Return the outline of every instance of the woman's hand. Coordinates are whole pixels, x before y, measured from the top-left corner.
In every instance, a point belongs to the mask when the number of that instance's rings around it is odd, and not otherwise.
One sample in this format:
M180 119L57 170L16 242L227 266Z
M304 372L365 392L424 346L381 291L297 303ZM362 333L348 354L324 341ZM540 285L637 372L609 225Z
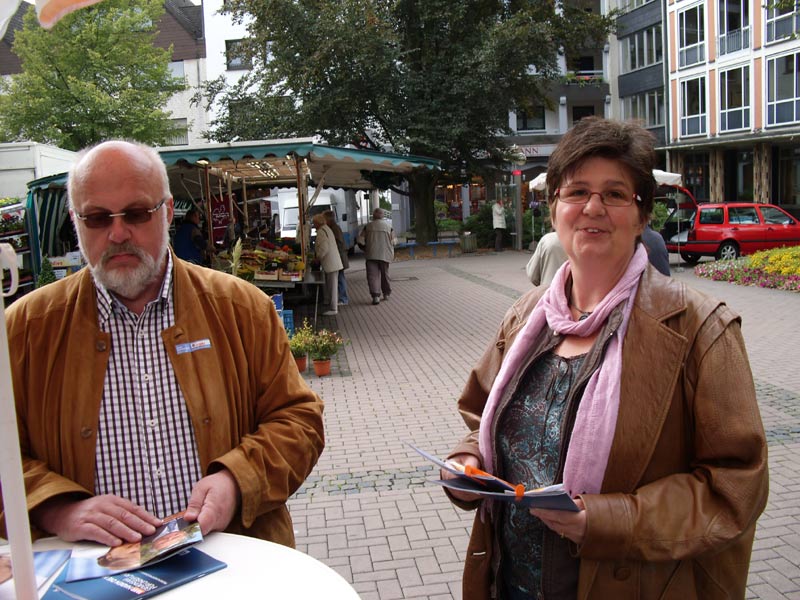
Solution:
M555 510L531 509L530 513L540 519L545 525L563 538L567 538L578 545L582 544L585 536L587 523L585 507L583 501L579 498L575 498L574 501L580 510L576 512L561 511Z
M480 468L480 462L478 458L471 454L465 453L455 455L448 460L459 465L466 466L468 465L476 468ZM472 502L482 499L479 495L468 492L448 488L449 493L454 497L465 502ZM440 478L444 480L457 478L457 475L441 468L440 473Z

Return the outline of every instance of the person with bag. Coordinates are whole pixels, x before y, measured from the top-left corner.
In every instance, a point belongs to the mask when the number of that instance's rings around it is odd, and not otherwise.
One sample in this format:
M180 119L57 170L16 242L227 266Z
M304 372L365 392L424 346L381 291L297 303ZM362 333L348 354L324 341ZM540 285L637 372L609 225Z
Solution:
M509 309L497 334L469 376L457 406L470 431L449 456L452 461L477 468L529 489L561 483L579 508L577 512L531 509L488 501L463 491L446 492L460 508L478 509L467 552L463 582L464 600L550 598L728 599L745 597L749 562L757 520L766 505L768 493L767 445L738 316L728 306L658 272L649 262L640 238L654 205L654 137L639 125L588 117L567 132L549 159L547 178L552 223L568 258L549 285L530 290Z

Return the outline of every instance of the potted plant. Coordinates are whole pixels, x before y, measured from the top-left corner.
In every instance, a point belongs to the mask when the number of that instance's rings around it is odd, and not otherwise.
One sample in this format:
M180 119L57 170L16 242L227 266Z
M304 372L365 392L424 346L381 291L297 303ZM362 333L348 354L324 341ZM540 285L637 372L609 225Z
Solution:
M323 329L315 333L309 347L309 353L312 359L315 372L318 376L322 376L330 374L330 362L331 358L345 342L343 338L336 332L325 329Z
M307 367L307 356L312 341L315 334L307 319L305 319L300 327L296 328L289 340L290 350L296 362L298 369L301 373L306 371Z

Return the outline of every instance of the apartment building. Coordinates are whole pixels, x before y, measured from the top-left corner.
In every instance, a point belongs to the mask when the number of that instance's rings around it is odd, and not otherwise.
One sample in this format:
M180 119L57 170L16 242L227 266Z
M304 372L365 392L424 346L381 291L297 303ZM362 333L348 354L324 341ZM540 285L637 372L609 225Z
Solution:
M508 138L509 143L517 146L526 158L526 164L521 166L527 180L545 170L548 159L559 139L572 125L583 117L592 115L608 117L613 116L610 82L617 72L610 60L611 47L609 43L598 45L588 45L574 55L568 55L559 50L558 63L562 78L549 91L547 104L539 103L526 110L520 109L509 113L509 127L514 133ZM591 0L582 4L585 10L605 15L607 8L606 0Z
M666 11L669 110L666 148L671 170L683 173L686 184L699 200L718 202L739 200L776 203L794 209L800 208L800 36L800 6L783 10L765 7L763 2L752 0L667 0Z

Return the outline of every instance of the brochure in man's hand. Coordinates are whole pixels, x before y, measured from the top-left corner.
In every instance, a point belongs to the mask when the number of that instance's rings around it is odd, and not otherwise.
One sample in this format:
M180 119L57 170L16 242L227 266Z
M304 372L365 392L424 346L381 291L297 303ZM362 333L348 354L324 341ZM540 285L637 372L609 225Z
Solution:
M202 541L203 537L198 522L186 522L180 513L168 518L151 536L143 537L141 541L103 549L88 549L74 550L65 570L67 582L103 577L137 569L164 560L182 549Z
M156 595L222 569L228 565L195 548L186 548L156 564L136 570L99 578L70 582L66 581L66 569L58 576L42 600L129 600L135 598L145 598ZM197 597L203 597L201 592Z
M493 475L473 467L461 465L450 460L442 460L412 445L408 444L415 451L444 470L456 475L455 479L439 480L431 480L435 483L451 489L473 493L488 499L517 503L528 508L537 508L578 512L578 507L561 484L528 490L521 484L513 484Z

